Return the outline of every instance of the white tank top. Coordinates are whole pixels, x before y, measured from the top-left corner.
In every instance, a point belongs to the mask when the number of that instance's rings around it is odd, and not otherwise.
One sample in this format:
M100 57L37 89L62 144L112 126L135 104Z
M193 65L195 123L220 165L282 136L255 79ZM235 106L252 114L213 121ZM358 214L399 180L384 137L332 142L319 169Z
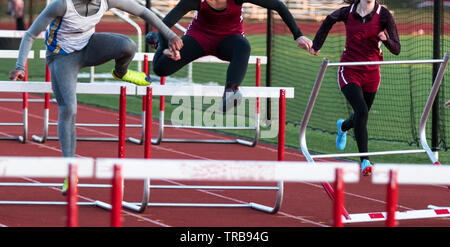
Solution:
M66 0L66 12L64 16L55 18L51 23L47 29L45 42L48 50L55 54L66 54L83 49L88 43L90 38L94 33L96 24L99 23L104 14L108 9L107 0L101 0L100 8L96 14L86 17L79 14L76 10L72 0Z

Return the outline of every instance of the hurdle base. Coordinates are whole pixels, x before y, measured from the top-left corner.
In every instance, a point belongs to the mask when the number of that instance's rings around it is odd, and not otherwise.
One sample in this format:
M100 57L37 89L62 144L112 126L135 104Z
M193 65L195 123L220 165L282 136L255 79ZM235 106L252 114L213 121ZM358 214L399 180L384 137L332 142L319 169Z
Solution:
M215 139L186 139L165 138L161 139L152 139L151 143L157 145L161 143L161 142L176 143L205 143L226 144L239 144L252 147L256 145L256 143L254 142L249 141L241 139L227 139L223 140Z
M0 201L0 205L66 205L69 203L62 201ZM82 206L96 206L96 203L94 202L77 202L77 205Z
M21 143L26 143L26 138L23 137L23 136L20 136L16 137L1 137L0 140L15 140L20 142Z
M395 220L407 220L420 219L435 218L439 218L450 217L450 207L437 207L429 204L428 209L417 210L399 211L395 211ZM387 212L375 212L373 213L368 213L350 214L350 219L346 219L345 217L342 217L342 223L364 223L386 221L387 219Z

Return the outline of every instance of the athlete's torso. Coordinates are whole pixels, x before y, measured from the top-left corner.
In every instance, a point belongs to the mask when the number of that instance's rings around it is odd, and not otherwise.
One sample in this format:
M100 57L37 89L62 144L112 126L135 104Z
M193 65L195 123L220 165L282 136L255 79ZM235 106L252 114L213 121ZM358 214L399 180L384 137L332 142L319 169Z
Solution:
M64 16L55 18L48 27L46 33L46 44L49 51L56 54L66 54L83 49L87 44L90 38L95 31L95 26L100 21L104 14L108 9L108 5L107 0L100 0L100 6L96 13L85 16L81 15L76 9L72 0L66 0L66 11Z
M357 21L354 15L356 8L354 5L350 8L350 12L346 24L346 40L345 49L342 54L341 59L342 62L367 61L383 61L383 55L380 47L382 43L378 37L378 35L382 30L380 19L381 6L377 3L375 6L376 11L370 20L366 22ZM354 67L361 69L375 69L379 66L363 66L361 67Z
M242 6L235 3L235 0L227 0L227 4L225 9L219 11L214 9L208 4L206 0L201 0L200 8L197 12L195 17L189 26L187 34L198 31L223 36L233 34L240 34L242 35L244 31L243 27Z

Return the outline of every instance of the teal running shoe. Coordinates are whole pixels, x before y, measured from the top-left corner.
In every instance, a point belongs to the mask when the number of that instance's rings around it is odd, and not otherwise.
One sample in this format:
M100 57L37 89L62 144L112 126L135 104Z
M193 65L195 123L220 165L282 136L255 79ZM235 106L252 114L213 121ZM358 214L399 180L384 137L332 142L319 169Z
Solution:
M242 102L242 98L243 98L242 94L239 90L239 88L234 88L236 89L228 88L230 89L226 89L223 96L223 112L226 112L232 108L237 106Z
M346 137L347 133L346 131L342 131L341 127L343 122L344 122L344 119L340 119L338 120L337 121L337 126L338 134L336 140L336 147L340 150L344 150L346 146Z
M370 162L369 160L365 159L364 159L361 164L361 172L363 176L370 176L372 174L372 170L373 166Z

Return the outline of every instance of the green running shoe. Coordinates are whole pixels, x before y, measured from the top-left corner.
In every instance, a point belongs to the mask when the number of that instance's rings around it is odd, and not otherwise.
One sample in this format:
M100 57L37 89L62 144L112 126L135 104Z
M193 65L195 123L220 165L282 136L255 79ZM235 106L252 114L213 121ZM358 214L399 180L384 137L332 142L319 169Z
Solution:
M145 72L140 72L132 70L128 70L126 74L121 78L117 77L113 69L112 74L114 78L114 79L132 83L141 86L147 86L151 84L151 80L150 76L144 73Z
M69 186L69 178L65 178L65 179L62 186L61 191L63 196L65 196L67 194ZM77 184L79 180L78 179L77 177L76 180Z
M66 177L63 183L63 185L61 191L63 196L65 196L67 193L69 185L69 179L67 178Z

